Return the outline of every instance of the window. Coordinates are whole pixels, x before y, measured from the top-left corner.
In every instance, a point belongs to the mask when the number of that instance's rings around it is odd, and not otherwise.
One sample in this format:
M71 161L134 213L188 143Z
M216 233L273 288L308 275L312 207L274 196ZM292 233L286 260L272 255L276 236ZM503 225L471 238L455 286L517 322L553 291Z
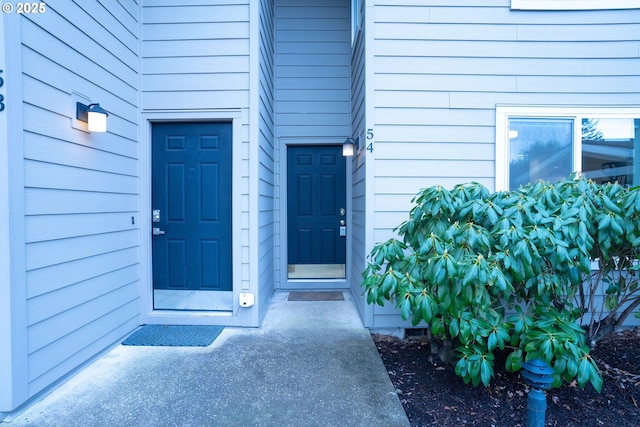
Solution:
M516 189L520 186L540 180L555 182L568 176L577 170L599 183L618 182L623 185L640 185L640 109L610 108L593 109L585 108L572 109L568 108L498 107L496 122L496 190Z
M510 118L509 123L509 188L513 189L540 180L546 180L554 182L568 176L573 170L573 119L517 118Z
M619 9L627 9L640 8L639 0L511 0L511 9L526 10L596 10Z

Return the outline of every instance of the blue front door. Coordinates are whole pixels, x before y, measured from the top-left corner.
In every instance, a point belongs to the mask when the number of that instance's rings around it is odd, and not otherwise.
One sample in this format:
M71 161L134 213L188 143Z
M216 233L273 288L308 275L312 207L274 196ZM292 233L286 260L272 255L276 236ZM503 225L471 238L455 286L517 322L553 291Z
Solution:
M231 234L231 207L232 193L231 156L232 128L231 123L159 123L152 126L152 234L154 307L169 309L228 309L228 304L208 294L215 291L229 294L232 289Z
M345 278L346 249L346 161L342 154L342 146L289 146L288 151L288 275L289 279L312 279Z

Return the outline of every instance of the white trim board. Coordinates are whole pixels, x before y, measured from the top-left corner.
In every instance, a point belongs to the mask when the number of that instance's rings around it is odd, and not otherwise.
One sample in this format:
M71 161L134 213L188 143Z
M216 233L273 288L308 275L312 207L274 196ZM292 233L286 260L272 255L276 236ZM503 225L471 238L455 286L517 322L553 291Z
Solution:
M142 267L140 286L140 303L141 323L146 324L212 324L224 326L245 326L251 317L249 311L255 308L239 308L239 294L242 290L241 282L242 266L241 256L242 252L242 190L241 186L242 168L242 152L243 136L242 127L245 121L243 109L213 110L164 110L146 111L141 114L140 139L140 215L141 219L140 230L141 263ZM217 312L210 311L153 310L153 303L151 236L151 131L152 123L167 122L213 122L216 121L232 121L232 213L232 265L233 270L232 311ZM257 292L254 289L244 291Z
M24 176L23 126L22 55L21 18L12 14L4 14L0 19L0 62L1 76L4 81L0 91L3 96L4 109L0 114L0 323L0 368L0 412L10 412L29 398L29 366L26 272Z
M280 213L279 220L279 229L275 236L279 244L279 266L280 275L277 279L276 289L347 289L351 272L352 254L352 228L348 222L346 238L346 263L345 278L316 280L310 279L289 279L288 274L288 258L287 209L288 197L287 190L288 186L287 181L287 150L289 145L307 145L314 146L339 144L342 138L329 137L301 138L294 138L281 137L276 139L279 150L277 159L280 175L276 184L280 188L277 204ZM352 161L346 161L346 206L347 218L351 218L352 212Z

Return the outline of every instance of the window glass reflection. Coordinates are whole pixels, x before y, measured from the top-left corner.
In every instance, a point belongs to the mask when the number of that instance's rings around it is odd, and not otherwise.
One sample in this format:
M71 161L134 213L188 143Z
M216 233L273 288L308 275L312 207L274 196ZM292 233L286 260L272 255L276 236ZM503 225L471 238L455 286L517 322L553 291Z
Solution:
M521 186L541 180L555 182L568 176L572 173L573 133L573 119L525 118L511 118L509 122L509 177L510 189L516 189Z
M639 148L638 141L640 134L640 119L624 118L582 118L582 170L585 175L599 183L617 182L623 185L638 185L639 178L636 152Z

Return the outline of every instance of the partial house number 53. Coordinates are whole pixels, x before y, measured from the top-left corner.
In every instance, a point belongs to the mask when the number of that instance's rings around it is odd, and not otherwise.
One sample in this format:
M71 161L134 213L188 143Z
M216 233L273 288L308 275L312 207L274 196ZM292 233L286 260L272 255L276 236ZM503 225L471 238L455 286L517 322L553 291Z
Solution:
M4 111L5 107L5 102L4 104L5 99L3 94L1 92L0 95L0 112ZM2 76L3 70L0 69L0 90L3 88L4 84L4 80Z

